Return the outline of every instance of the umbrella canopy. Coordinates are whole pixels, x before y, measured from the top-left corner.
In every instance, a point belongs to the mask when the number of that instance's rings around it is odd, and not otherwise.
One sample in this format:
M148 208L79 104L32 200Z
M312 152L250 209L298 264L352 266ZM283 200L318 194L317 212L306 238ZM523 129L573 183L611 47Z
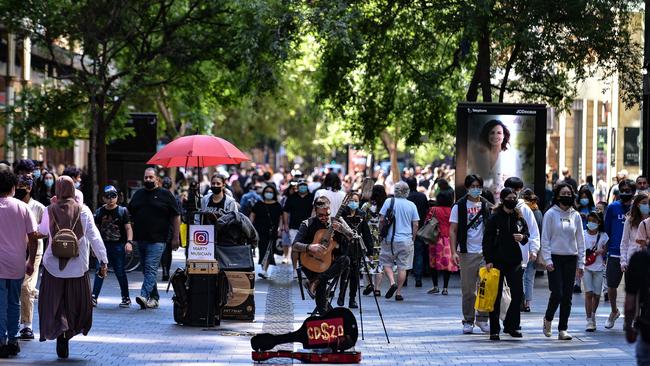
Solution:
M232 144L226 140L215 136L199 135L192 135L178 138L167 145L153 156L147 163L151 165L160 165L166 167L203 167L227 164L237 164L250 159Z

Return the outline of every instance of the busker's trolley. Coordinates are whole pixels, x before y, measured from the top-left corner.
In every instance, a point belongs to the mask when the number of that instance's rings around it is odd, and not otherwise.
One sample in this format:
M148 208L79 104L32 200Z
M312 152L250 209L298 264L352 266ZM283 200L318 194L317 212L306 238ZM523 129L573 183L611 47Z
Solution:
M217 219L213 213L200 211L192 214L186 235L186 269L178 268L170 278L170 282L174 289L174 319L178 324L192 326L211 327L220 325L221 320L254 320L255 311L254 292L254 265L251 247L248 243L257 244L257 235L247 218L238 212L228 213Z

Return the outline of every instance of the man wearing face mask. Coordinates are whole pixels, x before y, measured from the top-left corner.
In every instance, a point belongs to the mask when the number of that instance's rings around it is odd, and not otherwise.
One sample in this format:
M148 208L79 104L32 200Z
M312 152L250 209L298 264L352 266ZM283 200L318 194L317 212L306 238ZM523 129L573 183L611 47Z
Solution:
M649 194L649 189L648 178L644 175L639 175L636 179L636 193L637 195L642 193L645 194Z
M34 264L34 272L30 275L26 275L22 283L20 300L21 306L20 335L20 339L27 340L34 339L34 335L32 330L33 308L36 295L36 288L43 251L43 240L38 238L38 244ZM34 185L33 181L29 175L22 175L18 177L18 184L15 191L14 198L20 200L28 205L30 211L36 220L37 224L40 224L46 207L32 198L32 188Z
M62 174L62 176L68 176L73 179L75 189L80 190L81 186L82 179L81 177L82 173L80 169L79 169L74 166L70 166L65 168Z
M179 209L174 196L167 190L159 187L155 168L146 168L144 175L144 188L135 192L128 206L128 210L131 215L134 233L134 240L138 247L144 275L140 296L136 297L136 301L142 309L159 307L159 295L156 284L156 277L162 255L164 251L169 235L169 227L172 226L171 246L174 251L179 247L180 215Z
M633 196L636 190L636 186L634 182L626 179L620 182L618 186L619 190L619 199L608 206L605 215L605 231L610 239L608 245L608 255L606 273L608 292L607 292L611 307L611 313L606 323L605 328L609 329L613 328L616 321L620 316L620 312L617 306L617 289L621 282L623 274L620 263L621 247L621 241L624 229L624 224L626 219L626 215L630 209Z

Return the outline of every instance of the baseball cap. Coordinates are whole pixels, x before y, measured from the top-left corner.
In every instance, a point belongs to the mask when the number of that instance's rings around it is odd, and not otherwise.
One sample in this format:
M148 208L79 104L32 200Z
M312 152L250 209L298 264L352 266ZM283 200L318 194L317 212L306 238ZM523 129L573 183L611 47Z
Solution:
M104 195L106 195L110 193L114 193L117 194L118 192L116 188L112 185L106 185L104 189Z

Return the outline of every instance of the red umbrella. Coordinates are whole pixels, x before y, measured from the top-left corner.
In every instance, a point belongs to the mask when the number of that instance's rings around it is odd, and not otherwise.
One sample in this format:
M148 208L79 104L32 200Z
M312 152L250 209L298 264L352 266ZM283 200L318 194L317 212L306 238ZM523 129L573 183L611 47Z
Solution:
M232 144L226 140L215 136L199 135L192 135L178 138L167 145L153 156L147 163L151 165L158 165L166 167L203 167L227 164L237 164L250 159Z

